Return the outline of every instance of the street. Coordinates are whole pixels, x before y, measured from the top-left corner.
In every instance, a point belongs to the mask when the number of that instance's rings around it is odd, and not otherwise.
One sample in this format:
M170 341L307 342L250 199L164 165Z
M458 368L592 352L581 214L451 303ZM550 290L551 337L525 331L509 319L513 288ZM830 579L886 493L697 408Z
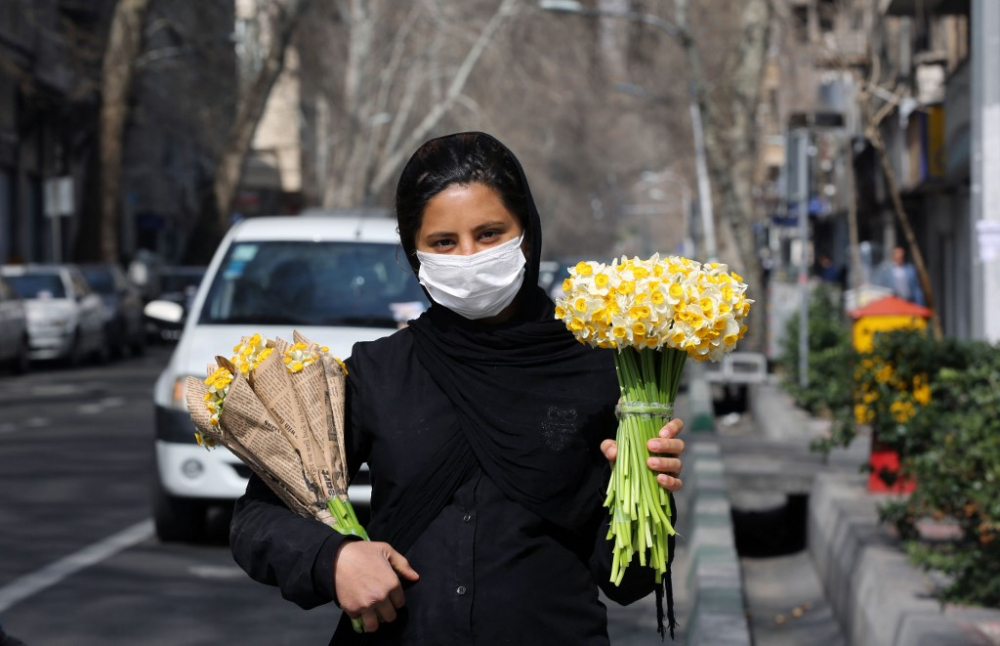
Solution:
M175 645L260 644L327 644L340 612L333 604L307 611L281 599L278 589L254 583L233 561L227 545L227 515L220 509L210 521L210 539L201 544L162 544L153 534L147 492L152 466L152 384L169 355L170 347L154 346L143 356L103 366L65 367L37 366L27 376L0 375L0 553L0 625L30 646L118 644ZM609 632L616 646L659 643L651 596L625 609L609 603Z
M226 544L226 518L220 512L208 542L196 545L162 544L154 537L147 498L152 456L152 385L170 350L159 345L143 356L108 365L76 368L40 367L23 377L0 375L0 558L0 622L8 632L31 645L140 644L326 644L340 613L333 604L306 612L280 598L278 590L252 582L233 562Z

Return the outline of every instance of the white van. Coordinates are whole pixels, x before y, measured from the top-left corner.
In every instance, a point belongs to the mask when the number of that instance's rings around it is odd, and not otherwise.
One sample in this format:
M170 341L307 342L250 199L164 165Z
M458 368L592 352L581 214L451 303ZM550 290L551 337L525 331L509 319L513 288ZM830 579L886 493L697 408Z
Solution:
M347 358L355 342L383 338L420 313L428 304L399 246L395 220L383 217L302 216L249 218L233 227L220 245L195 296L174 353L155 386L156 461L152 500L156 530L162 540L191 541L202 536L209 504L234 500L244 492L250 471L224 447L209 452L195 443L193 426L185 406L184 385L188 375L203 376L216 355L227 356L243 335L253 334L290 339L295 328L308 338L328 346L335 356ZM361 506L370 501L370 490L357 477L349 494ZM169 318L175 303L153 301L147 309Z

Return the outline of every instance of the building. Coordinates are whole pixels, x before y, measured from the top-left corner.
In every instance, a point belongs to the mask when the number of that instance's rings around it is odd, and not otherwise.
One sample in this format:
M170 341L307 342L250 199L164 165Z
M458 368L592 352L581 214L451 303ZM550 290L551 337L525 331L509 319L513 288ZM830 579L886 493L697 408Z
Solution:
M79 207L88 155L87 123L96 118L97 102L79 96L76 91L88 71L89 62L80 50L87 45L65 37L64 25L71 24L83 30L94 30L107 19L109 2L77 2L50 0L6 0L0 4L0 262L58 261L72 256L75 212ZM62 192L59 208L51 202L48 215L45 200L46 186L54 187L59 179Z
M0 262L53 262L96 258L94 233L99 199L98 150L101 63L115 3L111 0L5 0L0 3ZM142 53L137 61L124 144L119 235L120 261L128 262L140 248L152 251L169 263L178 260L200 208L201 195L210 188L214 163L233 113L235 80L234 7L232 0L191 3L150 0Z
M929 275L935 306L946 335L964 339L973 337L971 277L973 257L970 211L971 134L969 1L954 0L893 0L883 3L878 21L881 55L888 68L897 70L892 82L899 97L880 126L891 167ZM879 181L865 201L874 208L893 214L885 173L880 169L878 156L869 150L858 159L858 167ZM885 250L906 242L896 217L889 218L880 243Z

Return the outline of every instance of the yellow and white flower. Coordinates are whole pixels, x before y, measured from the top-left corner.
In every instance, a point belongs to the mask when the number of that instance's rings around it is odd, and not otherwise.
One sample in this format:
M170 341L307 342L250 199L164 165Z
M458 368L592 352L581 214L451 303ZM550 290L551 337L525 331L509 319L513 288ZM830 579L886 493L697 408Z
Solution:
M660 257L656 254L647 260L623 257L608 265L584 260L569 269L570 276L563 283L564 295L556 301L556 317L563 321L580 342L596 347L621 349L626 347L682 350L693 359L719 361L725 353L733 350L746 331L744 321L754 301L746 298L747 287L740 276L721 263L702 264L679 256Z

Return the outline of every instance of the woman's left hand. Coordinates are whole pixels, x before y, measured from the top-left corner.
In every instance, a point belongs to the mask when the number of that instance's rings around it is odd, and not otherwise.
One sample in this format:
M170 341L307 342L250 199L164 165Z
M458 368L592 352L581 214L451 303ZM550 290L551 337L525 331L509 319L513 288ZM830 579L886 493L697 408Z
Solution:
M679 476L682 470L682 462L680 455L684 449L684 441L676 438L685 426L681 419L672 419L659 432L659 437L648 441L647 448L652 455L646 461L650 469L658 473L656 478L659 485L670 492L677 492L682 488L683 484ZM608 439L602 442L601 451L612 464L615 460L617 455L617 448L614 440Z

